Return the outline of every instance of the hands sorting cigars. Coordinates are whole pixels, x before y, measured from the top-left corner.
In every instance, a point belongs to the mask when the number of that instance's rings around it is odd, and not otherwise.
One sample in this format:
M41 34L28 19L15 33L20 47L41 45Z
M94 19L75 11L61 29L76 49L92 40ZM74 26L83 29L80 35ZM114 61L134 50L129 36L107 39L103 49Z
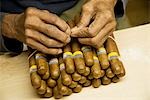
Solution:
M97 88L103 85L107 85L111 83L117 83L124 75L125 77L125 69L123 65L121 60L118 58L120 57L118 49L113 37L111 36L110 36L103 45L103 46L98 49L93 48L89 46L83 45L82 45L75 40L71 41L71 43L67 45L63 48L63 55L51 56L43 54L40 52L38 52L31 57L29 58L30 74L31 81L32 85L39 95L41 97L47 97L45 98L52 97L58 99L62 98L62 97L71 95L73 93L79 93L85 87L94 86L92 87Z

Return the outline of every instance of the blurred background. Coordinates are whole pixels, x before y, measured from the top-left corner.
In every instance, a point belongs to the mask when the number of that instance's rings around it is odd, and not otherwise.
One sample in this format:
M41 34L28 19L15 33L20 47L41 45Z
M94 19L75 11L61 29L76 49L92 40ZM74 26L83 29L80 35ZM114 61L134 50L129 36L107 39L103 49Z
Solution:
M118 18L117 20L118 24L117 29L122 29L136 26L141 25L148 23L150 23L150 0L128 0L128 2L126 8L125 14L122 18Z

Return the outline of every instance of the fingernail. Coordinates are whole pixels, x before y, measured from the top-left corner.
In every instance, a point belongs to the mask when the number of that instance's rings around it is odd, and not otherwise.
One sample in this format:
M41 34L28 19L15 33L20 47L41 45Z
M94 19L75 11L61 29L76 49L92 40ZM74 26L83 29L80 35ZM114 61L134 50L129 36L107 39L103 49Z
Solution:
M67 37L66 41L68 44L71 40L71 39L69 35L68 38Z
M58 54L61 54L62 53L62 49L59 49L58 52Z

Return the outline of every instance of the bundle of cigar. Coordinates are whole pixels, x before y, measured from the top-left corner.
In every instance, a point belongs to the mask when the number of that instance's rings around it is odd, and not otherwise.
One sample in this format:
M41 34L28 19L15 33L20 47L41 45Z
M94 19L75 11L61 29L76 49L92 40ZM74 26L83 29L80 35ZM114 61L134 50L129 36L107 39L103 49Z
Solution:
M75 40L74 40L69 44L64 47L63 52L65 52L61 55L56 56L41 54L43 53L38 52L29 58L30 74L31 82L37 93L38 94L42 97L50 97L54 96L54 98L58 99L67 96L71 95L73 93L79 93L82 89L84 87L92 86L95 88L97 88L102 85L107 85L111 83L117 83L120 79L121 77L125 76L125 70L123 65L120 59L120 55L115 41L113 37L111 35L106 41L102 47L98 49L93 48L89 46L82 45Z

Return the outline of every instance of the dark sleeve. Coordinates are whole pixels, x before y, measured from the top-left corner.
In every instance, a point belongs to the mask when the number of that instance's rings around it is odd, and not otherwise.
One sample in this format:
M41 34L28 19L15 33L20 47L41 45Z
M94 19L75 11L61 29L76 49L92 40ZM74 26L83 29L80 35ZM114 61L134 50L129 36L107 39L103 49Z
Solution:
M124 11L123 2L121 0L117 0L117 2L114 9L115 15L117 17L122 17L124 15Z
M6 13L2 13L1 11L0 16L0 52L8 52L17 53L21 53L23 49L23 43L19 42L19 41L14 39L8 38L2 35L2 33L1 29L2 31L1 26L2 20L4 15L8 14Z
M23 43L15 39L11 39L4 36L2 36L4 41L5 42L3 42L8 51L14 53L21 53L23 50Z

